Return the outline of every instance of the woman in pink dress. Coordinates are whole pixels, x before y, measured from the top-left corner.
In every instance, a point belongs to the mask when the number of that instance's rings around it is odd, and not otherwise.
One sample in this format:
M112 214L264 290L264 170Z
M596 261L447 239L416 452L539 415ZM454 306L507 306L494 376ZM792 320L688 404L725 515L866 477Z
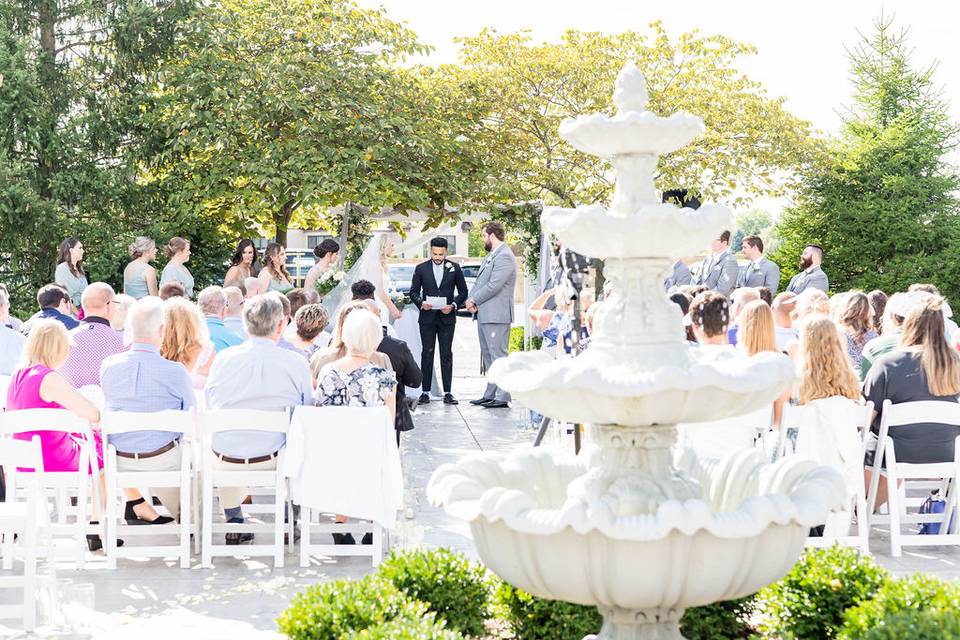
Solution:
M55 370L66 362L69 351L69 337L63 324L55 320L42 320L34 324L23 350L24 366L13 373L7 392L7 411L43 408L66 409L95 425L100 419L100 411ZM40 437L44 471L57 472L77 471L84 434L52 431L37 431L18 434L13 437L28 441L35 435ZM102 469L102 445L99 432L94 432L96 455ZM100 549L101 543L99 536L88 536L88 544L91 550Z

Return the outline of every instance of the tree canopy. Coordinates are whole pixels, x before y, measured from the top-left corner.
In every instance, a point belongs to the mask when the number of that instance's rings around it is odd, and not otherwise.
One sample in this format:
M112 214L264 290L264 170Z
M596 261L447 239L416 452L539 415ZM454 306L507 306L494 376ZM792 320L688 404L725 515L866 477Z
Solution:
M945 157L957 147L958 126L950 120L947 106L934 85L935 65L917 69L911 64L906 31L896 31L888 17L877 20L874 30L849 51L854 99L844 118L842 135L831 145L828 161L805 175L797 206L787 210L776 228L783 242L777 256L787 278L796 270L795 262L806 243L818 243L825 248L824 267L835 289L881 289L888 292L902 291L915 282L933 282L949 297L960 296L960 205L957 198L960 178Z

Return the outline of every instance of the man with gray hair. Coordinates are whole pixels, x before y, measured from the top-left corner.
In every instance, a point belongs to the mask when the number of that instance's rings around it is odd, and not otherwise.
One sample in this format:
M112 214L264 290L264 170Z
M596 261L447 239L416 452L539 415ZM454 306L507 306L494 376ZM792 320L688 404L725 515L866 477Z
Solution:
M198 295L197 304L203 316L212 342L216 351L219 352L229 347L243 343L242 338L226 326L224 321L227 307L227 298L222 287L218 286L210 286L203 289Z
M226 303L225 314L223 320L225 327L231 331L243 340L247 338L246 330L243 324L242 314L245 301L244 295L239 287L225 287L223 291L226 298Z
M218 354L211 368L205 387L206 406L212 409L240 409L283 410L310 403L312 396L312 377L307 362L301 355L277 346L285 326L284 310L278 294L268 293L248 300L244 306L243 319L249 339L238 346L229 347ZM212 445L216 457L215 468L230 470L264 470L276 468L277 456L285 441L284 434L238 430L214 434ZM247 492L241 488L225 487L219 489L220 502L228 523L243 523L242 504ZM253 540L253 534L226 533L226 543L234 545Z
M190 375L181 363L163 358L160 353L164 330L163 319L163 303L158 297L145 297L135 303L128 312L127 324L133 340L130 349L107 358L100 367L99 376L107 410L151 413L166 410L189 410L195 405L195 398ZM163 471L180 469L181 459L180 433L160 430L112 434L108 442L116 447L118 471ZM179 488L155 488L153 492L173 517L159 516L150 504L145 501L136 490L126 490L128 499L125 518L132 523L166 524L172 522L179 512Z
M249 277L244 279L243 283L245 292L246 299L250 299L260 294L260 288L259 279L256 277Z
M0 375L10 375L17 367L26 338L19 332L4 324L0 324ZM4 287L0 292L0 318L8 317L9 312L9 297L7 291Z

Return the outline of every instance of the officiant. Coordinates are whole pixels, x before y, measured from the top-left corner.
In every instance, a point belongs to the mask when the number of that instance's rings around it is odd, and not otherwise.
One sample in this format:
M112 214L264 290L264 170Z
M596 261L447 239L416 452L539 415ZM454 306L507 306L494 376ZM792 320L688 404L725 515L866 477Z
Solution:
M453 372L453 358L452 347L457 318L456 311L464 305L468 295L466 283L461 267L457 264L446 259L448 243L444 237L435 237L430 242L430 253L431 259L420 264L414 270L409 296L412 303L420 309L419 326L422 345L421 368L423 375L423 392L419 399L420 404L429 404L435 348L439 343L442 386L444 393L443 400L445 404L459 404L451 392Z

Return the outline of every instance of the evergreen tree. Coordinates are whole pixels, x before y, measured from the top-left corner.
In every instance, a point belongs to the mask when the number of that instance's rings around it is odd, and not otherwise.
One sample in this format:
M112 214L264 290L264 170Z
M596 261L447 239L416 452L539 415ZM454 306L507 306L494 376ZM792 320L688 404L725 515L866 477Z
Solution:
M834 290L879 288L887 292L903 291L913 282L933 282L950 298L960 301L960 206L956 194L960 186L957 170L946 162L947 155L956 148L958 127L949 120L948 107L934 86L935 64L920 70L911 66L906 31L894 31L891 19L882 16L875 22L875 32L849 51L854 102L844 115L842 135L832 143L826 161L807 172L796 206L785 211L776 230L783 241L774 257L781 265L787 278L798 270L798 258L806 243L818 243L825 249L824 266Z

